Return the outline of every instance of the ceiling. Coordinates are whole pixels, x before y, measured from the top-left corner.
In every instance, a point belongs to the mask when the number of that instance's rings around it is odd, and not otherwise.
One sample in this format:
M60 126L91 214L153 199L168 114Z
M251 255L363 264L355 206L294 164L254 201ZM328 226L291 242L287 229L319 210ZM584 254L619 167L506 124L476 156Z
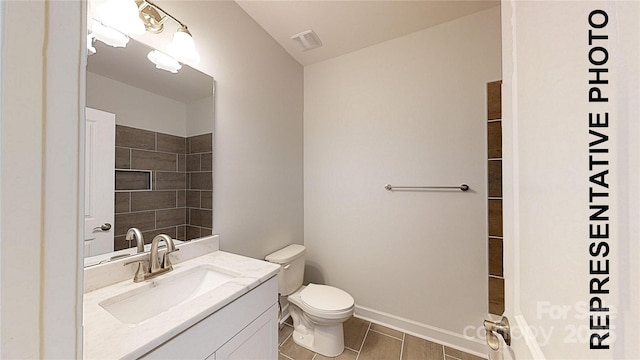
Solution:
M276 40L295 59L304 66L338 56L477 12L500 4L499 0L492 1L488 0L417 0L413 1L383 0L318 1L306 0L236 0L237 4ZM183 102L189 103L211 95L213 80L208 76L187 66L175 74L157 70L145 57L151 48L133 39L125 49L106 46L98 41L94 43L98 53L89 57L87 70L94 73ZM304 52L290 36L310 29L315 30L324 46Z
M385 41L405 35L499 5L501 1L479 0L464 1L460 0L416 0L412 1L384 0L371 1L365 0L338 1L298 0L294 1L270 0L236 0L237 4L263 28L293 57L304 66L338 56ZM290 37L306 30L314 30L324 45L315 49L305 51Z

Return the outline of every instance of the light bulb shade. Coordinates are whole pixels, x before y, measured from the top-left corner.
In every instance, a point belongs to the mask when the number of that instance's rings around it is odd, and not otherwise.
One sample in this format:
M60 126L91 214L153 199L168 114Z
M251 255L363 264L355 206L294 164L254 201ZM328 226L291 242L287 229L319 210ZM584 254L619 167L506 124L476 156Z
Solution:
M104 43L113 47L126 47L129 40L128 36L112 28L108 27L104 25L98 21L92 19L91 34L88 36L99 40Z
M94 46L93 45L93 41L94 37L91 35L87 35L87 49L88 55L91 55L96 53L96 50Z
M178 29L174 35L171 43L167 47L169 54L174 58L184 63L189 63L194 64L199 63L200 59L199 55L195 47L195 43L189 31L183 26Z
M102 23L126 34L135 35L141 35L145 33L145 28L144 24L140 18L138 8L134 0L107 0L97 7L97 16Z
M147 57L150 61L156 65L156 68L171 72L172 73L177 73L181 69L182 65L176 60L170 56L161 52L157 50L154 50L148 53Z

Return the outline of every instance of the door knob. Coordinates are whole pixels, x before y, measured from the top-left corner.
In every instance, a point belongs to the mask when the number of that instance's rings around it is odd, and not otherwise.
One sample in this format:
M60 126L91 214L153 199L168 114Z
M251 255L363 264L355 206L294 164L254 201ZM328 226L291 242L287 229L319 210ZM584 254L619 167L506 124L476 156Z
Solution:
M507 346L511 345L510 325L507 317L505 316L498 322L494 322L487 320L484 321L484 326L486 333L487 343L491 349L495 351L499 349L500 342L498 337L497 337L496 333L502 336Z
M109 231L111 228L112 227L110 223L105 223L100 226L93 229L94 233L96 231Z

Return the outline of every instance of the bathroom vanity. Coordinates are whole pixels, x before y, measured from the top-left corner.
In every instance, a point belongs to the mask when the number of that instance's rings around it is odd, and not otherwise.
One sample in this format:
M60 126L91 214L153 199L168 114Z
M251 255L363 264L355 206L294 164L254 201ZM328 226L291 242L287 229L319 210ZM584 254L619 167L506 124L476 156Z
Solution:
M218 250L218 236L212 236L176 246L181 250L172 255L173 271L139 283L133 282L135 264L123 265L150 255L142 254L85 269L84 319L84 338L83 355L85 359L133 359L137 358L196 359L245 359L250 358L277 359L278 326L277 283L276 275L281 267L262 261L224 252Z

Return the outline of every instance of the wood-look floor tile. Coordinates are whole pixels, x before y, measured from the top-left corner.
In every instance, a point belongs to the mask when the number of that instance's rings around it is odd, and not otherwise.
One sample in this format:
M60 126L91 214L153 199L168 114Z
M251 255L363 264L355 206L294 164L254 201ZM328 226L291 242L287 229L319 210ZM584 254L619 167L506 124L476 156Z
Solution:
M370 324L370 322L354 317L349 318L343 325L345 341L345 347L358 351L359 351L361 347Z
M445 351L445 354L459 360L483 360L483 358L455 349L446 346L444 347Z
M502 197L503 194L502 189L502 160L488 160L487 164L488 176L488 197Z
M121 147L126 147L139 149L154 150L156 149L156 133L154 132L135 128L119 125L115 125L115 145Z
M310 360L314 358L315 353L303 347L298 345L294 342L293 337L289 337L280 348L280 352L285 355L295 360Z
M488 120L499 119L502 117L501 106L501 81L495 81L487 84L487 114Z
M177 171L177 158L176 154L156 152L154 151L137 150L133 149L131 152L131 169L147 170L170 171Z
M503 240L498 238L488 238L488 248L489 250L488 255L489 271L489 275L492 275L502 277L503 275Z
M489 122L487 125L488 149L487 155L489 159L495 159L502 158L502 132L501 121L497 121L493 122Z
M488 300L489 310L490 314L500 315L504 312L505 308L504 301L504 295L505 291L504 286L504 279L500 278L488 277L489 299Z
M290 326L285 325L280 329L279 330L279 335L278 344L281 345L282 345L285 340L293 333L293 328Z
M503 207L502 200L498 199L489 199L488 202L488 218L489 236L503 237Z
M400 331L396 330L377 324L372 323L370 329L393 337L398 339L401 340L403 339L403 333Z
M345 349L343 353L336 357L326 357L322 355L318 354L317 354L314 360L356 360L358 354L357 352L350 349Z
M178 136L167 134L161 133L157 133L156 144L157 151L182 154L186 154L186 138Z
M187 142L188 144L188 153L201 153L212 152L213 148L212 138L213 134L210 133L189 137Z
M430 341L406 334L404 341L404 346L402 356L402 360L444 360L444 349L442 345Z
M358 358L360 360L378 360L399 359L402 345L402 341L383 334L378 333L373 331L369 331L365 339L362 349Z

